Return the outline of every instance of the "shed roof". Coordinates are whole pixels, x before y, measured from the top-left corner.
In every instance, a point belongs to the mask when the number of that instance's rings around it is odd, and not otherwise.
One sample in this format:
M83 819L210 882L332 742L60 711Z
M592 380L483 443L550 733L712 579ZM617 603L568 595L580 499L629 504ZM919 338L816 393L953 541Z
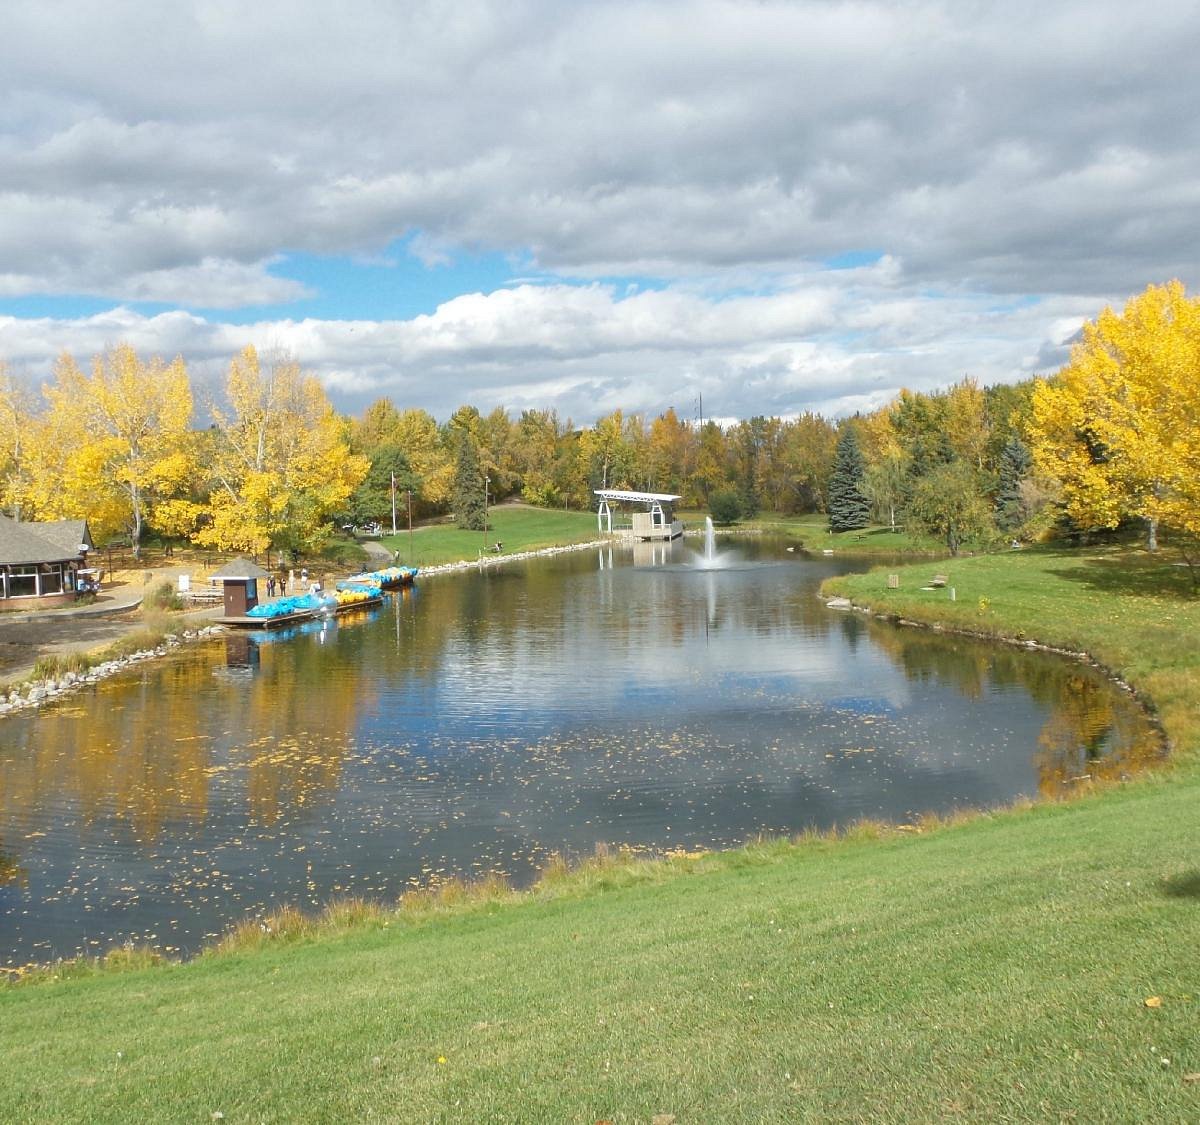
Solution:
M85 521L58 521L54 524L24 523L0 515L0 565L14 565L69 561L80 558L79 544L84 541L79 535L74 536L74 542L68 545L64 541L72 537L64 533L63 524L85 524Z
M235 558L225 564L210 575L210 580L243 580L264 578L269 577L268 572L249 559L241 558Z

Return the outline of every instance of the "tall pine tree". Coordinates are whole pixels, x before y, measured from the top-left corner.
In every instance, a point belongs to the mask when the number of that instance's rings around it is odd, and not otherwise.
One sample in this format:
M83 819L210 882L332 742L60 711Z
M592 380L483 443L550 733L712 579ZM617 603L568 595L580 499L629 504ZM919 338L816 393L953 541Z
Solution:
M1012 531L1023 523L1026 517L1025 506L1020 493L1020 483L1029 473L1032 463L1031 452L1020 439L1014 436L1005 445L1000 455L995 512L996 525L1003 531Z
M453 486L452 500L456 525L463 529L481 531L485 529L486 513L485 482L473 440L469 434L463 432L461 436Z
M871 515L871 503L865 488L865 464L853 425L845 425L837 443L828 490L828 507L830 528L835 531L853 530L867 526Z

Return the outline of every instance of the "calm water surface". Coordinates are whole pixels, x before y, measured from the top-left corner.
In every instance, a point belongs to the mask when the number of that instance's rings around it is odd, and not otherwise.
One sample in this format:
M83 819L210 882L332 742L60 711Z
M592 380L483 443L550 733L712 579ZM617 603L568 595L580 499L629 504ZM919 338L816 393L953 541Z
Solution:
M38 714L0 722L0 967L138 940L187 953L242 918L288 902L310 908L349 893L388 898L437 877L499 871L521 883L553 852L588 853L599 842L657 850L735 845L751 836L880 817L892 820L1062 790L1081 776L1121 774L1160 752L1157 737L1128 697L1081 664L892 626L825 609L814 595L822 578L847 568L842 561L806 559L765 538L724 545L721 570L698 570L696 545L593 550L423 581L379 611L281 635L235 635L132 670Z

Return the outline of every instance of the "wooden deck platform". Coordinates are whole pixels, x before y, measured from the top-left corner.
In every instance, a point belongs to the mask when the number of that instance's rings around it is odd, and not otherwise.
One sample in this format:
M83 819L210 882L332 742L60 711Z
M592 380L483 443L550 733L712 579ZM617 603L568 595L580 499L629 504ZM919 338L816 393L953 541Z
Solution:
M223 616L214 619L216 624L227 625L242 628L271 629L280 627L315 618L319 615L317 610L300 610L289 614L275 617Z
M227 616L215 617L215 623L241 628L274 629L319 617L323 614L333 616L364 609L369 609L382 605L385 601L381 595L363 600L322 610L299 610L287 615L275 617Z

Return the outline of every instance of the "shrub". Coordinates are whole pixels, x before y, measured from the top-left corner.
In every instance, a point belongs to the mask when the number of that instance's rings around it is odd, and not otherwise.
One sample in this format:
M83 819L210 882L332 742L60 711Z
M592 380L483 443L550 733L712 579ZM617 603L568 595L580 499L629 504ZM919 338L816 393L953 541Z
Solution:
M164 580L153 584L145 595L144 604L148 607L155 609L178 611L183 609L183 603L173 583L169 580Z
M737 493L732 490L724 490L711 495L709 505L709 512L715 524L728 525L737 521L743 515L741 500Z

